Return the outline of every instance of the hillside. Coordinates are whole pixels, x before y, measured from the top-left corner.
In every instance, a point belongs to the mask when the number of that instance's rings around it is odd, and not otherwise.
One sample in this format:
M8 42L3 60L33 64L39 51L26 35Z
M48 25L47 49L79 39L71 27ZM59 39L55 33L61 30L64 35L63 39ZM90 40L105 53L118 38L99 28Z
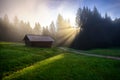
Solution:
M101 58L92 57L88 56L85 56L68 52L67 51L63 51L57 48L37 48L27 47L23 44L19 43L12 43L4 42L0 42L0 75L2 79L3 80L108 80L119 80L120 78L119 74L120 72L120 61L116 60L107 59Z

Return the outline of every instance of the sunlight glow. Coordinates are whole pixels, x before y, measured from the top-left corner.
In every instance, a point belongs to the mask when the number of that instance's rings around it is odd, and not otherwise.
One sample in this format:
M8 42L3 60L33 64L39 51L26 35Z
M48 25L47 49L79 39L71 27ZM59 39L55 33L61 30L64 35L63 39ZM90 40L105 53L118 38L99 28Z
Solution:
M57 41L57 44L64 44L65 46L67 45L68 47L72 42L78 33L79 33L79 30L80 30L79 28L74 28L74 27L67 28L59 31L58 31L58 34L60 37L59 37L60 39ZM63 33L63 34L60 34ZM63 35L63 34L65 34ZM63 42L64 42L64 43Z
M4 8L2 13L0 13L0 16L4 16L6 13L9 17L11 21L12 20L14 19L14 16L18 16L19 19L24 21L25 22L30 22L30 24L33 28L35 26L35 22L39 22L41 25L42 26L49 26L52 20L53 21L56 23L56 21L58 14L64 15L62 16L66 19L69 19L71 23L72 26L75 26L75 18L76 12L78 8L78 5L77 4L70 6L68 6L72 4L70 2L66 0L64 1L65 0L61 1L51 0L52 1L48 0L30 0L32 1L26 0L9 0L11 1L6 1L4 7L5 5L5 10Z

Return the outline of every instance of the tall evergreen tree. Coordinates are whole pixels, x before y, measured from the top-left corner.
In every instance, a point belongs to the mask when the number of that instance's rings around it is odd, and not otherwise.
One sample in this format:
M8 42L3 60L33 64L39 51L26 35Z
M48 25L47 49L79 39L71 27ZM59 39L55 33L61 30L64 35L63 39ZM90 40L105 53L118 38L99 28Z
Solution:
M47 36L51 35L50 34L48 26L44 27L43 28L43 34L41 35Z
M50 29L49 28L51 36L54 37L55 37L56 31L56 29L53 21L52 21L49 27Z
M41 25L39 23L35 23L34 32L34 34L38 34L41 35Z
M17 16L15 16L14 19L14 24L16 27L19 23L19 20Z
M9 19L7 14L4 15L4 20L5 24L9 24Z

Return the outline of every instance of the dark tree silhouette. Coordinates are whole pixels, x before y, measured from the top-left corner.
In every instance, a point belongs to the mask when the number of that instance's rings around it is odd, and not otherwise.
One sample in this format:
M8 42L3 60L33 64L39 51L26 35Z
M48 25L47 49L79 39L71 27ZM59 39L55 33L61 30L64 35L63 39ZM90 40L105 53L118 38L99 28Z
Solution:
M79 49L86 49L99 48L103 48L116 46L120 46L120 42L117 41L120 40L118 37L120 36L120 31L119 33L120 27L117 27L118 25L120 26L120 24L117 24L117 22L120 22L118 20L112 21L110 17L106 14L105 13L105 17L101 17L101 16L96 7L95 6L92 12L89 8L88 10L88 7L84 7L83 9L79 8L76 16L76 22L78 26L79 28L80 26L80 31L79 33L74 40L71 46L72 48Z
M9 20L9 18L6 14L3 18L0 18L0 41L22 41L24 36L27 34L31 34L44 35L50 36L54 38L55 40L55 46L70 46L68 45L72 42L71 41L75 34L76 36L72 43L70 47L72 48L79 49L88 49L99 48L116 47L120 47L120 18L116 18L115 20L112 20L110 16L107 15L107 12L103 18L95 6L93 10L91 10L87 7L82 7L84 8L79 8L76 15L76 19L77 27L80 28L80 33L79 31L78 33L79 29L74 32L73 28L71 27L70 22L69 20L65 20L62 16L62 15L59 14L57 18L56 24L53 23L55 22L51 22L51 23L49 26L45 27L40 27L42 26L38 23L35 23L35 25L34 29L32 29L29 22L27 22L27 23L23 21L18 19L16 15L14 18L14 22L12 24Z

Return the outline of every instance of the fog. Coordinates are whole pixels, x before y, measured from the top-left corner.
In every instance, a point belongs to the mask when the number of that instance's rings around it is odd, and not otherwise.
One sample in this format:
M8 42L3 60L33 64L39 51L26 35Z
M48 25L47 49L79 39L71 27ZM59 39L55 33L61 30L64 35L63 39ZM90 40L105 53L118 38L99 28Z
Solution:
M115 47L119 47L120 45L120 20L119 15L118 17L113 19L114 16L109 15L110 13L112 14L116 14L113 12L118 12L116 15L120 13L119 12L118 8L120 5L116 3L119 1L114 2L110 0L110 4L106 2L105 0L103 5L102 5L103 2L99 0L100 3L96 2L93 4L97 4L98 8L94 5L93 9L91 9L91 5L90 3L95 1L95 0L46 0L0 0L0 41L6 41L23 42L23 39L26 34L32 34L46 36L51 36L55 41L54 46L62 46L69 47L77 49L85 49L102 48ZM84 3L84 1L88 1L89 3L83 4L81 6L81 1ZM113 2L114 6L109 7ZM107 11L111 8L110 12L108 14ZM83 6L87 4L88 8ZM102 8L104 11L100 12ZM102 7L105 5L107 6ZM104 15L102 14L105 13Z
M42 26L46 26L50 24L52 20L53 21L56 21L57 17L58 14L62 14L64 18L69 19L70 19L71 24L75 26L75 18L76 12L78 8L80 0L0 0L0 17L3 17L6 13L9 17L11 22L13 21L14 16L17 16L19 19L24 21L27 22L29 21L31 26L34 27L35 23L35 22L39 22Z

